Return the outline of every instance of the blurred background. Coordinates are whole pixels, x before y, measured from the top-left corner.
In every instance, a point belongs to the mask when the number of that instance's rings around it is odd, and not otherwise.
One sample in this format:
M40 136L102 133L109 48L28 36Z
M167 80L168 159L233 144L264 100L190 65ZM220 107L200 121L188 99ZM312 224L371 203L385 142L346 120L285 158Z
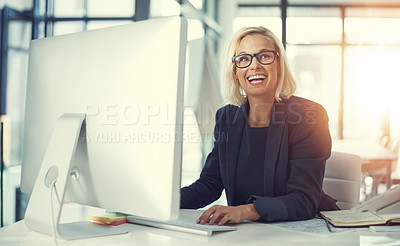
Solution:
M352 152L360 155L363 159L363 184L361 190L361 200L365 200L399 183L399 173L397 166L400 132L400 79L399 75L400 47L400 1L390 0L216 0L0 0L0 52L0 117L2 123L1 132L1 227L22 220L29 196L20 192L19 188L24 122L25 94L29 46L30 40L118 25L164 16L179 15L188 17L189 23L185 93L185 114L182 185L190 184L197 178L212 144L215 111L225 103L221 95L220 75L221 53L232 33L244 26L262 25L272 30L282 41L286 49L290 65L298 84L297 94L322 104L329 114L331 135L334 140L333 150Z

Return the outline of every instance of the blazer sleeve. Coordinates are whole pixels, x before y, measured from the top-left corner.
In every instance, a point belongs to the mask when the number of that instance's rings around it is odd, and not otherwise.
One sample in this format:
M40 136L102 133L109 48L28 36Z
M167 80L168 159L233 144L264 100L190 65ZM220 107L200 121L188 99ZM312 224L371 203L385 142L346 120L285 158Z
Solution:
M321 198L323 196L322 187L326 161L329 157L331 153L331 139L328 124L328 117L324 108L317 103L316 110L312 113L306 112L303 116L299 124L295 124L291 133L289 133L288 159L288 163L286 191L285 195L274 197L251 196L248 202L255 204L256 209L260 216L260 221L295 220L310 219L316 215ZM282 180L277 180L277 182L285 182Z
M216 123L214 131L214 145L212 150L207 157L205 164L200 175L199 179L192 184L188 186L181 188L181 208L186 209L196 209L201 208L213 202L219 198L223 190L223 184L220 171L220 165L218 145L220 129L223 112L223 107L217 111L216 116Z

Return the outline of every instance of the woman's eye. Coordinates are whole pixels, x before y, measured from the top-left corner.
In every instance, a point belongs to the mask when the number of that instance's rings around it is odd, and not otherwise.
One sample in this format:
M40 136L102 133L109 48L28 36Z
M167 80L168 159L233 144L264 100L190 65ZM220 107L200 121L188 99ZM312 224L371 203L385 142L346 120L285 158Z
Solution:
M270 58L270 55L268 54L262 54L261 57L261 59L266 59Z

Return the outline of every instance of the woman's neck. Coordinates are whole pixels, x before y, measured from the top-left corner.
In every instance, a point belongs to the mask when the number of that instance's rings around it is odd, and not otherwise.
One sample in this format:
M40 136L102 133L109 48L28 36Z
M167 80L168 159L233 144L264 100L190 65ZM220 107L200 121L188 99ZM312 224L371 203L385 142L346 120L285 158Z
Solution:
M249 112L248 119L248 123L250 127L264 127L269 126L270 122L270 120L271 112L274 100L270 100L270 102L266 102L265 100L261 101L252 99L254 100L249 100L250 107Z

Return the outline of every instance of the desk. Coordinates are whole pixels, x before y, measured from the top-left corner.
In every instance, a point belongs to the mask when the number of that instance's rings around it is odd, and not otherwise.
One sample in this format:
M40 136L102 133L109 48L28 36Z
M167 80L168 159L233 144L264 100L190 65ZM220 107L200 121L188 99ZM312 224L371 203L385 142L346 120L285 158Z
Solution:
M237 225L237 231L227 232L219 232L210 237L189 234L181 232L171 231L143 226L132 224L124 224L120 226L129 230L128 234L87 239L75 240L68 240L58 239L58 245L88 246L92 245L99 246L122 245L177 246L200 246L213 245L218 246L227 245L231 246L256 245L276 245L283 246L287 245L294 246L302 245L306 246L313 245L335 246L339 245L343 246L352 245L362 246L381 245L390 246L399 244L400 237L399 233L375 233L367 229L360 231L327 237L321 237L298 232L290 231L266 224L260 223L250 222ZM28 245L31 246L39 245L41 246L54 245L52 237L39 233L31 231L25 227L24 220L0 229L0 246Z
M397 160L398 157L388 149L378 143L370 141L352 140L333 140L332 150L335 151L349 153L359 155L362 159L363 165L369 164L378 167L380 165L385 167L385 182L387 189L390 189L391 185L392 162Z

